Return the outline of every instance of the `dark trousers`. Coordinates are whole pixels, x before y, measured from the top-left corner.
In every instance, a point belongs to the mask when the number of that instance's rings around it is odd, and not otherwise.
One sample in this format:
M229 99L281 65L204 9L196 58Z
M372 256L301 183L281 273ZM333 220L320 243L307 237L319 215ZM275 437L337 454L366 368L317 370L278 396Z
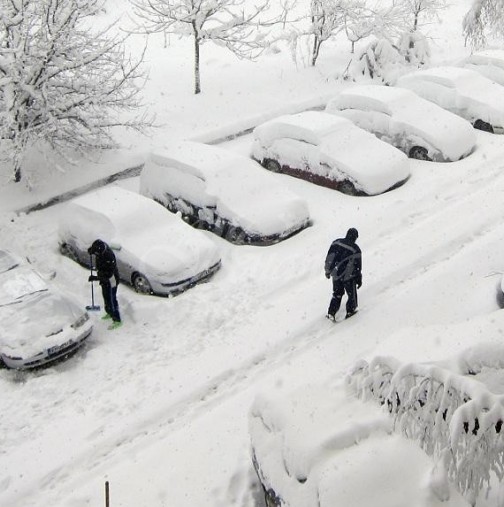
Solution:
M117 298L117 286L113 287L108 281L105 283L101 283L103 300L104 300L105 312L111 316L113 320L120 322L121 320Z
M328 311L328 314L335 316L340 307L342 298L346 291L348 298L346 305L347 314L350 314L356 311L358 305L357 294L356 280L352 279L345 281L333 278L333 292Z

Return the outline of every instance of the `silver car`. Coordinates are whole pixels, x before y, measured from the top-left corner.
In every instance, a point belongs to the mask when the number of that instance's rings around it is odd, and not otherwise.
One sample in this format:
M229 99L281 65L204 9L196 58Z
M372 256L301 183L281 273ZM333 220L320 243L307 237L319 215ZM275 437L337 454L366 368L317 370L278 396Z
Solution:
M210 277L220 268L221 260L216 245L201 232L194 229L188 225L179 217L169 212L158 203L137 193L115 186L110 186L84 195L75 199L67 204L59 225L59 242L60 252L84 266L90 267L92 262L88 250L95 239L101 239L110 245L115 252L120 279L134 288L139 293L167 296L178 294Z
M0 363L7 368L23 370L33 369L68 357L81 347L92 332L92 324L86 311L74 300L49 283L22 258L6 250L0 250Z

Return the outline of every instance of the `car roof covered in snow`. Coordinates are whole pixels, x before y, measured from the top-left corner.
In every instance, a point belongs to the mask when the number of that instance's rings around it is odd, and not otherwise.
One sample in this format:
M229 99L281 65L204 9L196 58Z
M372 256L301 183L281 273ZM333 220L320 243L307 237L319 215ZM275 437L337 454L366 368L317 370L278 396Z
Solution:
M473 70L466 68L450 66L444 66L416 71L400 77L396 85L411 89L420 95L439 104L443 107L456 108L460 110L467 109L476 118L480 118L500 127L504 126L504 87ZM451 96L446 94L451 91Z
M476 136L470 123L460 117L421 97L409 89L379 85L360 85L347 88L327 104L326 111L334 113L348 109L352 110L381 113L385 114L391 117L395 123L392 127L395 133L400 134L402 131L409 135L417 135L425 140L431 145L453 159L458 159L472 149L476 142Z
M278 233L297 227L309 219L308 207L305 201L284 187L276 176L263 169L258 163L249 158L218 147L190 141L182 141L172 144L162 151L152 153L141 174L141 192L164 202L166 193L183 198L200 207L208 206L217 208L218 214L249 232L267 235Z
M300 140L315 145L319 145L326 136L333 133L342 131L353 126L351 121L341 117L335 117L319 111L305 111L305 112L277 117L258 126L254 130L254 137L266 145L280 138L290 138Z
M468 506L452 487L449 500L437 498L435 494L435 479L429 480L434 462L413 442L393 432L393 420L384 407L373 401L364 402L348 392L342 384L328 385L306 385L286 393L282 387L277 393L261 393L254 401L249 416L249 427L253 452L258 473L267 491L270 487L290 507L349 505L366 505L380 507L396 507L404 505L404 490L409 490L408 505L415 507Z

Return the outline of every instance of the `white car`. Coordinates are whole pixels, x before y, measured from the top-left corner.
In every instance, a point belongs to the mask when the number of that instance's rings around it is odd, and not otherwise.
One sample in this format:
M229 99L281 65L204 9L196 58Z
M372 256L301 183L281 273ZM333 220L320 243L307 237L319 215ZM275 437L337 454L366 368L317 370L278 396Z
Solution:
M358 126L374 134L380 139L391 144L402 151L411 158L441 162L456 161L472 153L476 144L476 135L470 123L456 115L419 96L410 90L402 88L376 85L364 85L347 88L327 104L326 111L333 114L337 114L349 119Z
M473 70L494 81L501 85L504 85L504 49L486 49L475 52L461 62L460 65L471 70Z
M49 283L25 261L7 250L1 249L0 254L0 363L8 368L26 370L37 368L68 357L81 347L92 332L92 324L86 311L70 296L62 292L54 285Z
M372 401L363 402L352 395L340 384L319 386L311 385L286 393L281 390L275 395L261 395L256 398L249 414L252 461L264 490L267 507L332 507L339 506L386 507L468 507L469 503L463 499L441 474L437 478L433 472L435 461L422 451L418 445L393 431L394 421L384 407Z
M477 72L466 68L446 66L420 70L400 77L396 84L401 87L408 88L424 98L466 119L476 128L487 132L504 133L504 87L489 79Z
M59 243L61 253L89 268L92 261L87 251L94 240L101 239L114 249L121 280L130 285L139 293L168 296L177 294L209 278L219 269L221 262L219 253L215 244L202 233L193 229L177 216L168 212L159 204L137 193L115 186L109 186L74 199L65 206L59 226Z
M180 212L185 220L193 226L211 231L235 244L269 245L287 238L307 227L311 223L306 202L283 187L275 177L265 171L253 160L218 147L187 141L183 141L172 145L163 152L152 153L145 165L140 176L140 192L164 205L172 212Z
M271 120L255 128L252 156L266 168L275 172L280 172L304 179L313 183L335 189L350 195L372 195L379 194L397 187L404 183L410 177L409 164L406 155L368 132L354 125L350 120L321 111L307 111L301 113L282 116Z

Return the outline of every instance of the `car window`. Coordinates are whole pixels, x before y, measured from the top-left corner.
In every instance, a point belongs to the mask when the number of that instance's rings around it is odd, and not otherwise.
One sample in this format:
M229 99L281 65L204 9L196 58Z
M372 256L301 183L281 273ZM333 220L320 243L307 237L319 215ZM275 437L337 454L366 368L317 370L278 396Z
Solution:
M21 302L26 298L36 293L49 290L43 279L35 272L32 269L23 267L18 269L14 269L0 274L0 306L4 306Z

